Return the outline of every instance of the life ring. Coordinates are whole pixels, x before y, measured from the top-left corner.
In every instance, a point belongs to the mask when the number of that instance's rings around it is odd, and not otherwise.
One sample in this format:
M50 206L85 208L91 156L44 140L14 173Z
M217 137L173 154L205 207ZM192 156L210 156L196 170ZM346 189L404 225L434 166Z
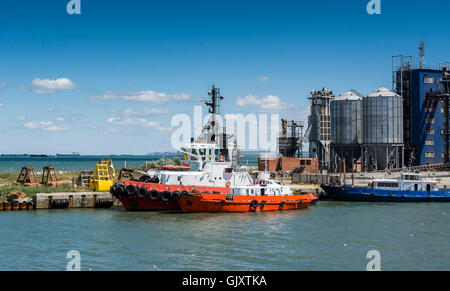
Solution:
M184 192L183 190L180 194L182 198L186 198L190 195L189 194L188 192L184 190Z
M231 182L229 181L227 181L225 185L228 189L231 185Z
M250 205L253 209L254 208L258 207L259 203L256 199L255 199L251 201Z
M226 161L225 160L225 157L222 155L219 156L219 161L222 162Z

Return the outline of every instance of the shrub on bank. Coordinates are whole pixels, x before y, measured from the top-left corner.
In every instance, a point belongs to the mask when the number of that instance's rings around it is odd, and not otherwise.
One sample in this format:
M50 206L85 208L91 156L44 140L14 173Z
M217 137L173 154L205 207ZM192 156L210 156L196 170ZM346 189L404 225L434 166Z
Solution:
M135 170L146 171L150 169L157 169L159 166L164 165L182 165L182 162L180 158L178 157L175 157L171 158L161 159L154 161L148 161L141 165L135 168L137 169Z

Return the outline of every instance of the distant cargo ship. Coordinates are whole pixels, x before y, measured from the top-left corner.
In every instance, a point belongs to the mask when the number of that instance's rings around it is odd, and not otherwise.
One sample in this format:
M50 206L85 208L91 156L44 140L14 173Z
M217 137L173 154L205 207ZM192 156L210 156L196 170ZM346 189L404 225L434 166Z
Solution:
M29 157L48 157L51 155L49 154L30 154Z
M18 156L22 157L22 156L24 157L29 155L27 154L1 154L1 156L14 157L18 157Z
M79 152L74 152L71 154L62 154L58 153L55 155L60 156L64 156L62 157L67 156L80 156Z

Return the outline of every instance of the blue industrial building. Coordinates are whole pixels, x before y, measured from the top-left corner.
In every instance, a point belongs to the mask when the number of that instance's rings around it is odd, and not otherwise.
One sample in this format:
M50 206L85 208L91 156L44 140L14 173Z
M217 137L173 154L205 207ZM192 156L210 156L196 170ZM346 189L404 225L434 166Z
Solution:
M434 69L422 68L412 69L410 61L405 64L402 58L401 65L395 69L393 82L395 91L403 97L404 123L404 136L406 165L419 165L436 164L445 162L446 149L445 135L447 134L445 128L446 115L444 103L441 98L431 98L430 94L436 93L442 91L442 80L445 68Z
M443 162L445 150L444 149L444 109L442 102L437 102L429 101L426 97L427 92L439 92L438 82L442 77L443 72L439 70L421 69L416 69L411 71L411 84L412 126L412 143L415 148L415 164L422 165L439 163Z

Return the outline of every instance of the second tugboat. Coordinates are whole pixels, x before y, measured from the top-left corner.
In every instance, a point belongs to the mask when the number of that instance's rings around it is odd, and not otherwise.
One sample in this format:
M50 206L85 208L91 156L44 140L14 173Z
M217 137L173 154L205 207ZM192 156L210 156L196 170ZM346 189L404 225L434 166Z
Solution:
M256 181L255 185L238 187L230 187L230 194L215 194L203 193L193 194L179 200L179 204L184 212L255 212L264 211L287 210L307 208L313 202L317 199L311 194L303 194L297 195L293 194L289 187L281 185L276 181L272 179L260 179Z

